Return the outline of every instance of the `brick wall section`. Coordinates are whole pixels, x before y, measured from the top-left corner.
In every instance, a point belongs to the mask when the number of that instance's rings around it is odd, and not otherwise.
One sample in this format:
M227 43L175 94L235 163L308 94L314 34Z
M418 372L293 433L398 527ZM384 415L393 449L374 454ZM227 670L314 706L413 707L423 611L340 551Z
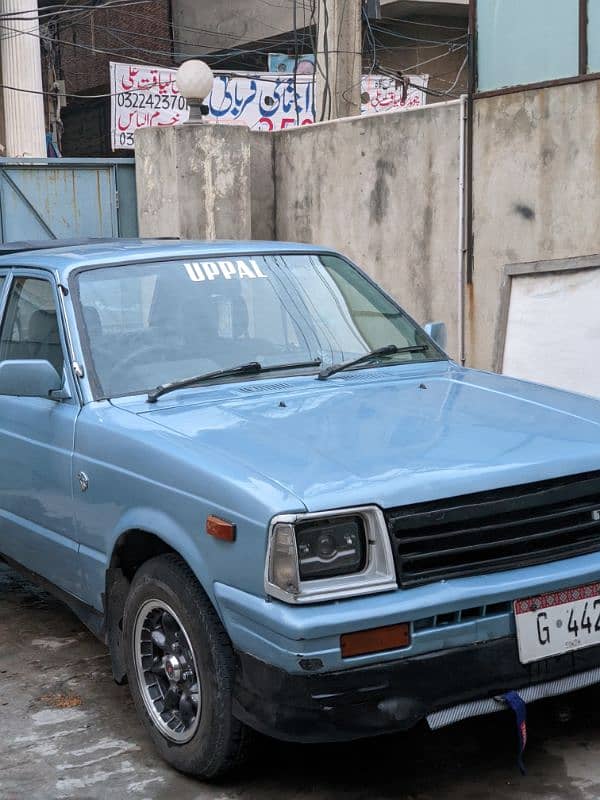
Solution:
M73 13L73 21L60 22L56 36L61 41L59 53L61 77L66 81L66 92L71 93L92 93L109 88L109 61L117 61L165 66L173 64L169 0L150 0L148 2L125 9L96 9L90 14L80 15Z

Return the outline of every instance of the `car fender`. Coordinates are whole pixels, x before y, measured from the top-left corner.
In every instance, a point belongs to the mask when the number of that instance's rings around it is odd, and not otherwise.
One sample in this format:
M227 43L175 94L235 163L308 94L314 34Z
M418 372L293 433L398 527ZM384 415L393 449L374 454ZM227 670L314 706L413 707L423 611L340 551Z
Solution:
M112 532L108 544L109 561L107 567L111 563L117 544L122 537L129 532L139 530L154 535L182 557L186 562L218 611L213 585L206 562L198 546L197 538L188 531L170 515L159 509L150 507L134 507L126 510L119 520Z

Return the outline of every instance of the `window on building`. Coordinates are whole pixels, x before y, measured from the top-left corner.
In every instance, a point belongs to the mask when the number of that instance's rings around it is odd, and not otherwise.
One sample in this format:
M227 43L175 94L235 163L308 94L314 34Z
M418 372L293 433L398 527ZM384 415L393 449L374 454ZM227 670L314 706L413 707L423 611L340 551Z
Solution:
M579 0L477 0L476 7L477 33L477 81L479 92L576 76L580 71L580 7ZM589 0L588 14L600 18L600 0ZM600 68L600 25L596 25L594 33L597 44L596 68ZM589 28L595 27L590 22Z

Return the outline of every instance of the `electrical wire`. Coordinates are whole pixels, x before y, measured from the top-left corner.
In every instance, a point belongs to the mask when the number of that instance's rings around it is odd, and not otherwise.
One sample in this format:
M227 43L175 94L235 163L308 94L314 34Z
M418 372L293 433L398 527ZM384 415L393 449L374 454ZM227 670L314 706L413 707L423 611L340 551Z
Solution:
M457 50L448 50L444 52L432 57L409 65L401 69L403 72L408 70L413 71L434 61L444 58L453 53ZM466 48L467 45L461 45L459 49Z
M329 12L327 0L322 0L323 14L323 53L325 60L323 94L320 121L322 121L331 114L332 106L332 95L329 77L329 43L328 39L329 27ZM318 24L320 24L320 12L321 8L319 5L319 17Z
M468 59L468 55L466 55L458 71L454 81L448 90L442 93L442 95L450 95L459 82L461 75L467 63Z
M444 25L427 22L417 21L410 18L401 18L383 16L379 18L382 21L389 21L395 24L401 23L404 24L410 24L417 26L450 30L464 30L465 27Z
M293 43L295 63L297 64L300 48L304 48L308 41L315 56L315 69L312 80L314 89L317 74L322 74L324 81L321 114L321 120L332 106L332 92L329 73L329 56L343 51L330 48L329 35L330 14L326 0L322 3L324 15L323 50L319 53L315 40L314 31L318 26L316 0L309 0L310 6L302 0L291 0L294 17ZM430 58L416 62L406 69L414 70L464 48L468 44L460 42L467 34L437 41L412 37L372 24L363 8L365 27L365 39L372 53L369 75L376 69L394 78L399 78L405 70L393 70L378 63L378 51L392 51L396 49L409 49L446 47L445 51ZM0 24L0 28L14 35L30 35L38 37L43 44L62 45L92 52L97 55L112 55L120 57L123 52L137 52L158 57L195 57L197 53L189 54L137 46L120 38L119 33L130 33L122 28L94 23L95 29L104 31L125 46L121 47L99 47L64 40L49 34L26 31ZM114 10L129 17L147 20L152 18L147 15L129 11L129 7L144 5L151 0L109 0L93 6L61 3L46 7L43 17L61 25L73 26L82 25L98 11ZM206 58L214 64L246 56L264 56L271 52L269 43L274 43L273 39L261 40L257 47L233 48L222 55ZM375 32L406 41L418 42L418 46L411 48L407 45L394 48L377 42ZM465 59L449 88L442 92L430 89L424 90L429 94L438 97L451 94L460 79L466 63ZM177 26L184 30L215 36L226 35L241 41L242 37L190 26ZM91 94L69 93L65 96L80 99L97 99L111 97L124 92ZM301 33L298 29L298 2L303 10L306 25L306 13L309 12L308 33ZM185 44L169 37L135 32L146 40ZM2 84L2 88L56 97L56 92L40 92ZM21 11L0 16L0 20L10 21L18 19L26 12ZM244 72L226 71L221 73L231 77L249 77ZM452 30L463 30L452 26L432 26ZM325 70L320 64L320 55L325 55ZM297 106L296 76L294 72L294 92ZM285 46L285 42L276 40L276 46ZM266 5L279 5L261 0ZM280 77L270 79L278 83ZM354 87L343 90L347 93Z
M6 12L0 15L0 20L13 21L30 21L34 19L42 21L48 18L64 14L68 14L75 10L88 11L95 12L93 11L111 8L118 8L142 5L146 5L153 0L106 0L105 2L97 5L73 5L66 3L57 4L44 7L44 9L34 8L26 10L21 10L17 12ZM53 12L52 8L59 9Z
M229 56L236 57L253 54L259 55L268 54L270 46L285 46L286 42L271 39L261 40L259 47L247 48L240 48L229 52L218 61L227 60ZM430 39L426 40L412 37L406 37L401 34L381 28L376 28L377 30L394 37L398 38L402 37L405 41L412 41L420 43L414 48L436 47L447 45L452 42L457 41L464 37L457 37L451 39L436 41ZM168 51L155 48L137 47L129 42L130 49L158 56L173 55L172 49ZM223 32L216 32L203 28L193 28L186 26L188 30L215 36L230 35ZM113 26L103 26L95 24L96 29L108 32L115 32L129 33L129 31ZM140 36L146 39L153 39L157 41L171 41L170 37L159 37L141 32L136 32L136 36ZM176 58L197 57L197 52L189 53L182 51L174 54ZM145 15L128 12L121 12L133 17L145 20L149 18ZM205 42L194 42L194 44L210 48L212 44ZM174 44L189 44L191 43L173 39ZM382 49L393 50L392 46L376 45ZM307 38L312 38L310 30L308 36L304 34L304 45ZM314 0L311 9L311 18L314 13ZM114 52L121 52L124 48L116 48ZM374 30L369 21L370 33ZM91 8L103 8L103 6L96 6ZM113 0L113 5L119 0ZM207 59L212 58L207 53ZM297 31L298 39L301 34ZM329 52L336 52L330 48ZM294 0L299 3L303 0ZM423 44L427 41L431 44Z
M73 5L66 3L45 7L51 11L40 12L37 18L41 21L65 14L69 14L74 10L79 10L82 17L91 16L95 11L116 10L125 15L147 21L154 21L153 16L146 14L137 14L124 10L130 7L147 4L153 0L106 0L106 2L96 5ZM177 25L179 29L195 33L200 33L221 38L225 37L234 39L238 41L248 41L245 37L209 29ZM31 21L32 17L17 16L29 13L25 11L19 11L0 16L0 20L5 19L9 21L20 19ZM264 23L268 27L282 34L289 32ZM275 40L271 38L262 41L266 44ZM181 42L186 45L191 42ZM212 46L206 43L206 47ZM71 22L70 18L67 24ZM54 11L51 9L59 9ZM123 31L129 33L131 31Z
M297 85L297 74L299 54L298 29L297 24L297 0L292 0L293 4L293 26L294 50L293 88L295 112L296 118L296 125L300 125L300 114L298 102Z
M129 53L133 51L142 52L148 55L173 58L173 50L158 50L154 48L147 48L137 47L128 42L124 42L125 46L105 48L57 38L30 30L23 30L11 27L0 23L0 30L10 31L14 36L27 35L32 36L41 40L98 54L110 55L121 57L124 52ZM255 54L266 55L271 51L261 46L256 48L236 49L229 50L227 54L221 57L210 57L211 64L217 64L236 56ZM197 58L197 53L178 53L174 54L176 58ZM146 65L153 65L153 61L142 58L137 59Z
M123 10L133 6L144 5L152 0L106 0L106 2L95 5L85 5L64 3L48 6L39 15L40 20L63 14L68 14L75 10L79 10L82 16L89 16L97 11L109 9L115 9L128 16L148 21L153 20L151 15L137 14ZM229 33L225 31L217 31L207 28L177 25L179 29L195 33L203 33L207 35L220 38L225 37L235 39L239 41L248 41L244 37ZM388 29L377 26L373 26L375 30L395 37L420 43L429 42L433 46L447 44L451 39L437 41L410 37ZM423 23L405 18L395 18L387 17L383 19L398 22L456 30L464 30L454 26L440 26L433 23ZM8 18L19 19L18 14L29 13L21 11L0 15L0 20ZM302 0L289 0L301 4L304 10L310 10L312 16L314 12L314 1L309 8ZM265 4L284 8L283 4L270 3L266 0L259 0ZM135 31L137 35L150 39L153 35ZM264 39L262 44L274 43L273 39ZM277 28L283 35L289 32ZM31 20L31 17L23 17L24 21ZM131 31L121 29L122 33ZM179 42L186 45L190 42ZM464 38L466 34L456 38Z
M367 11L365 3L363 1L361 10L365 28L365 36L371 47L372 51L372 56L370 74L374 72L377 61L377 45L369 17Z
M125 42L118 37L118 33L130 34L130 30L107 25L100 25L96 23L94 28L111 34L114 38L127 46L126 48L116 47L109 48L111 53L119 54L126 50L138 52L158 57L165 57L183 59L198 56L197 52L173 51L172 47L167 50L159 50L158 48L144 47L129 40ZM221 63L232 58L248 55L267 55L273 46L286 46L287 42L282 42L277 39L267 39L261 41L257 47L249 47L229 50L223 57L217 57L213 54L208 54L204 57L212 63ZM144 39L167 42L177 45L188 45L192 43L170 37L161 37L139 31L135 35ZM188 30L193 30L203 34L222 35L206 29L186 26ZM196 39L193 44L209 49L213 48L213 43L200 41ZM134 18L144 20L148 18L144 15L121 11L120 15L125 14ZM304 50L307 34L299 34ZM69 20L66 25L70 27L73 23ZM77 25L82 24L76 21Z

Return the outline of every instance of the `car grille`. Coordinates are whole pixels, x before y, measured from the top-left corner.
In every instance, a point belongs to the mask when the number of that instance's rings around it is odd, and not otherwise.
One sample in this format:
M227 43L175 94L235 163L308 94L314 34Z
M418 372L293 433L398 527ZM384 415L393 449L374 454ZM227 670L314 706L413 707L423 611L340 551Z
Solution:
M407 506L386 511L385 515L392 543L399 586L408 587L461 576L480 574L537 564L600 550L600 472L575 476Z

